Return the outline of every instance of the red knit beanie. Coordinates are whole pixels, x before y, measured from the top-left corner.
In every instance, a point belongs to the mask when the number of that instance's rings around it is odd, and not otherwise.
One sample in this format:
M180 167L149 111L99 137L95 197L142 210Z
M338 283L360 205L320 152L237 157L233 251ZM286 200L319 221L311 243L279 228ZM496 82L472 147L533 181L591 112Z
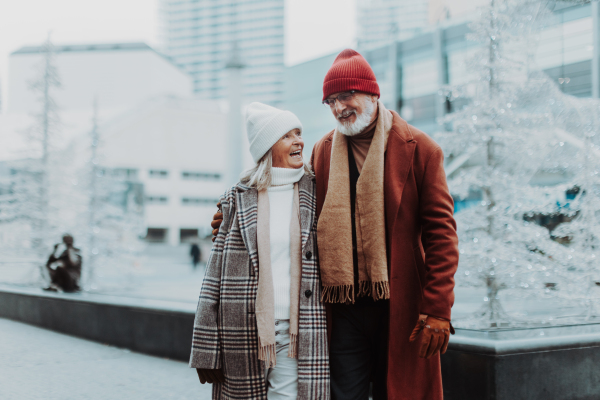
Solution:
M380 96L380 91L373 71L367 61L357 52L351 49L344 49L336 58L325 77L323 87L323 100L334 93L343 92L353 90L359 91Z

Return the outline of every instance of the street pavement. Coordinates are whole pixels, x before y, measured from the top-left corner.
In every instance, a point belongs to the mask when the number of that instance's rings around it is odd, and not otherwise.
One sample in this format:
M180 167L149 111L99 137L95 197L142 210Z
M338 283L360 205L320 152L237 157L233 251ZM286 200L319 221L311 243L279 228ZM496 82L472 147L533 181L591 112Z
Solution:
M85 340L5 319L0 319L0 400L130 400L147 399L206 400L211 398L211 385L200 385L195 371L182 362L139 354L130 351Z

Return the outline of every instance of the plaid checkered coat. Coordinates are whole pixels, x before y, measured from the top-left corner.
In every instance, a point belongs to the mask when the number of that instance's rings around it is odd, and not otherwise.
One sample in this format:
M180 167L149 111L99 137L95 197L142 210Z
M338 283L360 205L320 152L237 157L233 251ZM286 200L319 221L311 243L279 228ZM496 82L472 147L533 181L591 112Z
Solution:
M190 368L222 369L226 379L223 384L213 384L213 399L266 399L267 390L264 363L258 360L258 335L254 311L258 285L257 212L258 191L239 183L225 193L221 200L224 218L210 255L195 318ZM329 368L325 308L319 300L321 296L316 237L316 203L314 178L305 175L299 182L299 203L302 246L302 270L299 309L298 399L329 399Z

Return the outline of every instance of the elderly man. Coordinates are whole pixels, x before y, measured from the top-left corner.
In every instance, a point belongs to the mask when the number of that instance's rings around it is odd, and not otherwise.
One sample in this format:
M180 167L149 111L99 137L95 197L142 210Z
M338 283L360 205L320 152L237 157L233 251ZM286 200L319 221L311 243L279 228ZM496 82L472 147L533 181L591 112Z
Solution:
M336 129L328 133L314 146L311 162L316 178L318 224L317 228L318 256L323 287L323 301L327 303L332 397L338 400L367 399L371 381L374 399L441 400L443 396L439 353L445 353L452 327L450 323L451 309L454 299L454 276L458 263L458 242L453 214L453 201L446 184L442 150L429 136L408 124L395 112L386 110L379 98L379 87L371 67L358 52L348 49L340 53L326 75L323 86L323 102L331 111L337 123ZM213 221L214 228L220 221Z

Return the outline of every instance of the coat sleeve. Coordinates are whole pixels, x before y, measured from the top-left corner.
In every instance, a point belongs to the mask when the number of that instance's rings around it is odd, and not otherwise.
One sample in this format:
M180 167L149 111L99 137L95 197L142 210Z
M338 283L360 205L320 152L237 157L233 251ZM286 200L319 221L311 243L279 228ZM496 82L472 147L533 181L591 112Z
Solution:
M454 275L458 266L458 240L455 221L453 217L454 207L453 200L449 192L443 165L443 151L438 147L431 155L425 166L421 188L420 203L420 215L422 230L421 239L425 253L425 266L426 274L423 291L423 298L420 313L430 315L449 320L451 319L451 308L454 302Z
M221 200L222 209L224 218L210 253L200 294L194 323L192 345L192 349L189 364L191 368L216 369L222 368L221 361L221 347L218 330L218 325L220 301L220 291L223 262L223 252L225 240L229 230L231 217L230 218L233 195L231 189Z

